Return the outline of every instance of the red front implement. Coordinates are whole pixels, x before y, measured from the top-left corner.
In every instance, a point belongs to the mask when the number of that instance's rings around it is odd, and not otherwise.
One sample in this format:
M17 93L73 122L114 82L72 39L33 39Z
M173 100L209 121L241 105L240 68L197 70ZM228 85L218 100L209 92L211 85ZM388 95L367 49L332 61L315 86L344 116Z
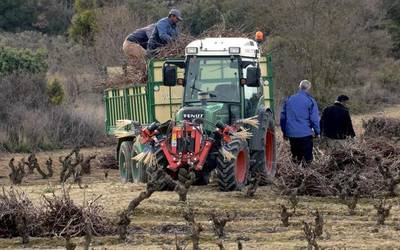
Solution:
M196 125L190 122L184 121L182 126L173 128L171 137L170 141L165 139L160 141L160 145L167 160L169 165L168 168L173 171L175 171L181 167L187 165L194 166L195 170L200 171L202 168L205 162L209 152L213 144L213 140L203 138L203 134L198 125Z

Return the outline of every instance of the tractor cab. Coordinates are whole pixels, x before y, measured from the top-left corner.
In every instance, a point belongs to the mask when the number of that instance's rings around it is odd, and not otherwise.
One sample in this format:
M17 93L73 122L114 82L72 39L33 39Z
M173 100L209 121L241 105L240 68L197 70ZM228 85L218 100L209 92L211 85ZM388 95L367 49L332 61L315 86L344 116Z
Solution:
M257 111L257 107L264 105L263 92L260 64L260 53L257 42L246 38L205 38L207 39L196 40L187 45L185 52L185 59L179 60L165 61L163 69L163 83L168 86L183 85L184 89L182 107L177 113L176 118L177 121L186 120L192 120L198 118L203 118L209 121L219 121L228 124L230 124L239 119L254 116ZM177 78L177 68L184 68L184 78Z

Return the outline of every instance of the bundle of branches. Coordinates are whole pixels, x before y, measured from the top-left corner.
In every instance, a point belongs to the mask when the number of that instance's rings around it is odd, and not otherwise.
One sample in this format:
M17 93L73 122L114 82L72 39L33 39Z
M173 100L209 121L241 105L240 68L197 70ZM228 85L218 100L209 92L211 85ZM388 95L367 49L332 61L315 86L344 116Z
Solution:
M189 43L195 39L195 38L190 35L185 34L181 34L181 36L176 40L166 45L157 49L156 56L158 58L166 58L183 57L185 53L185 48Z
M91 228L91 234L96 236L105 235L112 232L112 227L109 220L105 216L103 207L97 203L100 196L88 203L82 206L76 205L70 197L68 190L64 189L61 196L57 196L54 194L50 197L44 196L43 213L42 211L41 218L42 226L47 235L45 236L55 236L70 237L86 235L87 229L87 225L89 224Z
M297 165L291 161L290 154L287 146L280 147L280 159L278 163L277 181L276 183L281 189L284 194L290 194L294 192L300 195L306 195L323 196L344 194L350 196L357 194L370 195L381 195L389 191L393 196L393 185L397 185L395 173L398 173L397 165L399 156L387 157L383 157L388 151L371 147L368 141L362 140L350 142L350 141L345 142L342 147L322 149L317 148L314 153L314 161L308 165ZM383 175L382 168L387 169ZM387 183L393 184L390 188ZM384 143L379 143L380 146Z
M11 188L7 191L3 186L2 194L0 194L0 237L4 238L20 236L22 237L22 242L26 244L29 239L29 236L35 236L40 233L40 229L37 224L38 212L37 208L34 206L27 196L23 193L18 192Z
M104 169L118 169L118 164L116 159L115 154L109 153L111 154L106 154L99 157L100 167Z
M400 119L384 117L374 117L366 121L363 121L364 135L367 137L377 137L382 136L392 140L396 142L400 141Z
M132 61L129 65L125 65L119 70L115 70L107 75L107 79L105 81L101 86L102 89L112 87L129 85L134 84L145 84L147 79L145 62L139 61Z

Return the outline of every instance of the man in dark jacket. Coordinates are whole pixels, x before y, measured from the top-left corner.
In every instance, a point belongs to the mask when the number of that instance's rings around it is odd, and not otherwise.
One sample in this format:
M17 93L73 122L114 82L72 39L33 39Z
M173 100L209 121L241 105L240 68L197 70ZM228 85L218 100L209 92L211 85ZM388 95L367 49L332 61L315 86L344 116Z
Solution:
M330 139L345 139L349 137L355 137L355 134L352 123L348 108L346 106L347 101L348 103L349 97L345 95L340 95L337 99L334 104L324 109L321 119L320 123L322 135Z
M148 42L150 37L153 32L156 25L157 24L153 23L145 27L137 29L132 33L127 36L126 41L133 43L139 44L142 48L146 50L148 46Z
M180 11L176 9L172 9L169 13L168 17L163 18L157 22L156 26L149 40L148 50L153 51L158 48L164 46L174 40L178 38L180 34L177 24L178 22L183 20Z
M148 41L150 36L155 28L155 24L152 24L145 27L137 29L132 33L128 35L124 41L123 46L123 51L128 60L130 65L135 65L138 70L142 71L146 71L146 50L148 45Z
M311 83L307 80L300 81L299 90L296 94L289 97L285 102L282 109L280 120L280 125L285 139L289 139L291 148L292 158L294 162L299 163L303 161L307 163L311 163L313 159L312 149L313 151L313 136L319 137L320 133L318 107L316 102L312 96L308 93L311 87Z

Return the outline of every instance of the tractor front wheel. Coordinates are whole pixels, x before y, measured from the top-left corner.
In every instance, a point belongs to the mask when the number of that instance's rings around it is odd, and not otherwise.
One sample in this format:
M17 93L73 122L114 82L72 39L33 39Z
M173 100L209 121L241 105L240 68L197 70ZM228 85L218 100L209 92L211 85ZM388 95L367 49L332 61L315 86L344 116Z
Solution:
M119 150L118 161L119 168L121 181L124 183L126 183L132 180L132 175L131 171L132 167L132 159L131 161L132 155L132 147L133 143L130 141L123 141L120 146Z
M243 188L246 184L248 179L250 157L249 150L247 142L237 138L231 141L226 147L227 150L234 155L234 159L227 161L222 154L219 154L217 160L217 178L220 191L230 191L239 190Z

